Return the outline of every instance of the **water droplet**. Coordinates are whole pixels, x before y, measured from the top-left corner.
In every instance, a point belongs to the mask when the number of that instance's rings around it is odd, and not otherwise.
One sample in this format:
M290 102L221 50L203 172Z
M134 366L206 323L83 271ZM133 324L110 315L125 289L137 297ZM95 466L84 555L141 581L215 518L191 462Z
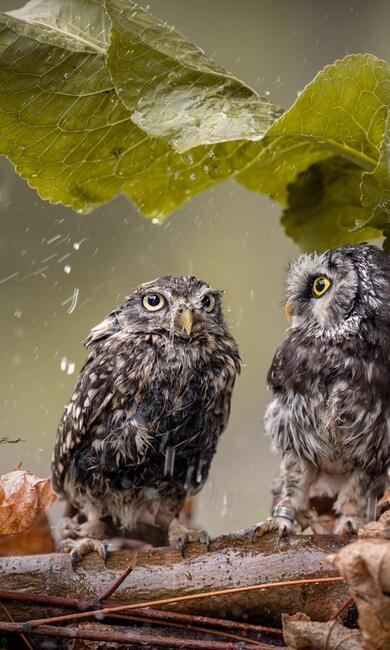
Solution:
M168 446L166 449L164 468L164 475L167 476L173 476L176 449L173 447Z
M222 518L227 516L229 509L230 506L232 502L232 496L227 493L225 493L223 497L221 512L220 516Z
M190 465L187 470L186 477L184 485L184 489L187 490L188 490L191 488L192 484L192 478L194 473L194 469L195 469L193 465Z
M61 359L60 366L60 368L62 372L66 372L67 375L72 375L74 372L75 368L75 364L74 362L70 362L66 356Z

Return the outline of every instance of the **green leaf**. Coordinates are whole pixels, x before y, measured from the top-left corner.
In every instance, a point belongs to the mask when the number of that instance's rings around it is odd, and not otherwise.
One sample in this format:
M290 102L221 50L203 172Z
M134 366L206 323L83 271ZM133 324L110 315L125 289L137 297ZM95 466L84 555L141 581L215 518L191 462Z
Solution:
M322 249L330 245L330 241L342 243L369 237L366 231L359 232L371 219L371 210L362 210L362 202L360 198L360 184L363 170L372 171L376 167L383 138L390 99L390 66L372 55L351 55L328 66L304 89L290 109L274 122L263 141L263 147L254 163L237 175L237 180L251 189L263 192L285 205L289 204L291 209L283 220L287 233L291 235L307 249L313 248ZM311 183L320 170L327 170L326 160L332 160L330 170L321 181L321 204L315 211L312 200ZM355 165L355 174L341 174L335 195L333 159L335 155ZM302 194L302 183L308 191L307 203L302 195L299 201L302 217L298 216L296 197L290 185L297 181L297 193ZM348 234L350 226L355 222L352 211L356 212L357 231Z
M131 115L117 95L106 65L106 50L109 27L103 5L95 0L73 0L67 4L60 1L35 0L19 11L0 15L0 151L11 159L18 171L43 198L68 205L79 211L87 211L125 191L145 214L160 218L173 210L191 195L213 184L231 173L229 158L241 144L232 142L216 153L200 147L186 156L181 156L162 140L149 137L132 122Z
M282 222L287 235L293 238L303 250L308 251L316 250L321 251L348 243L355 243L379 237L381 232L366 225L370 218L370 210L361 205L359 185L362 171L356 165L339 157L333 157L313 165L306 171L301 173L293 184L288 187L288 201L289 207L284 211Z
M378 228L384 230L387 234L390 228L390 115L387 120L378 163L374 171L370 173L367 172L362 175L361 192L362 190L362 203L370 214L370 222Z
M390 103L390 67L372 55L352 55L325 68L301 93L291 108L281 116L279 109L206 57L204 53L175 31L128 0L32 0L23 9L0 15L0 151L12 160L20 174L45 198L85 212L124 191L144 214L161 219L191 196L231 176L251 189L265 193L287 207L282 220L288 234L308 250L377 236L378 229L390 234L390 185L389 162L390 135L385 129Z
M164 138L180 153L197 146L244 139L248 141L261 139L280 111L269 100L259 97L253 90L207 58L201 50L193 45L173 28L162 22L130 1L116 0L106 0L106 6L113 26L108 58L108 64L117 92L126 106L132 113L132 121L153 137Z
M0 150L12 160L18 171L43 198L69 205L78 210L89 209L109 199L122 189L120 153L145 138L127 125L131 125L130 115L117 96L105 64L105 40L107 25L103 7L92 0L73 0L63 12L64 3L59 0L52 2L38 0L30 3L20 11L0 15Z

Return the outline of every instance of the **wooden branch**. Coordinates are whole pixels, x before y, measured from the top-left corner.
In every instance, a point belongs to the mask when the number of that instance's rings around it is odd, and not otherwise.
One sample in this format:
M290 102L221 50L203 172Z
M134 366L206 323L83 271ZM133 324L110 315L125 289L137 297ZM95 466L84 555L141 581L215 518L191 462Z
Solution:
M237 642L231 642L207 641L203 639L194 639L152 634L148 634L143 631L137 633L134 629L124 630L101 624L92 628L87 626L59 627L47 625L41 625L33 630L33 635L58 638L81 639L102 642L111 642L130 647L176 648L194 650L237 650ZM23 624L11 622L7 623L0 622L0 633L8 632L14 634L21 634L24 630ZM253 650L253 644L240 644L241 650ZM258 643L258 647L267 650L271 650L270 645Z
M138 553L137 562L131 574L120 586L110 600L110 605L131 604L261 583L302 579L319 579L335 577L338 573L328 562L326 557L344 547L345 541L333 536L299 536L277 542L274 536L267 536L253 544L248 533L220 537L213 541L208 553L201 544L191 544L183 561L179 551L161 548ZM10 590L61 596L93 602L120 576L135 554L130 551L112 552L105 568L101 559L95 555L90 555L73 572L68 555L60 554L6 558L0 558L0 591ZM294 613L298 610L303 611L315 620L324 621L340 608L350 594L346 585L339 581L330 584L318 583L228 594L197 600L190 600L171 605L169 609L192 614L224 618L234 618L268 624L280 624L281 612ZM16 620L40 619L70 612L59 605L55 608L32 602L28 604L14 600L11 611Z

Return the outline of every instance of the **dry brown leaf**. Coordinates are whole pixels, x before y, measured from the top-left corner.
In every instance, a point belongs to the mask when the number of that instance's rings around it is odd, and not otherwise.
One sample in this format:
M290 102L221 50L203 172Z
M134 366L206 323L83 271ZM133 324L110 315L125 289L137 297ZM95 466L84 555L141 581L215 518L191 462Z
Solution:
M49 522L44 511L39 517L36 523L27 531L14 535L8 535L0 536L0 556L15 556L41 554L45 554L54 552L56 547Z
M302 613L298 613L291 616L287 614L282 615L283 630L284 640L287 646L295 650L311 650L314 648L317 650L362 650L360 634L358 630L351 630L345 627L337 621L321 622L312 622L308 616Z
M368 522L364 527L359 530L359 538L366 538L375 537L390 538L390 509L383 511L383 513L377 521Z
M56 499L56 496L51 487L50 478L42 479L22 469L17 469L0 477L0 535L8 535L17 534L25 531L32 527L37 520L41 512L49 508Z
M381 499L379 500L377 505L382 508L390 508L390 487L387 487Z
M345 578L352 589L359 616L359 622L362 638L362 646L364 650L390 650L390 599L384 592L390 592L390 541L382 539L362 539L347 546L337 554L329 558Z

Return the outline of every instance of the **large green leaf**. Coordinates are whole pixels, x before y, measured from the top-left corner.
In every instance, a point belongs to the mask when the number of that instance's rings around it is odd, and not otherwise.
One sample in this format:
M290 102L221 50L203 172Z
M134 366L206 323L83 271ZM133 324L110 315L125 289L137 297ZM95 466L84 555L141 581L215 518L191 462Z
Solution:
M135 124L132 113L121 100L115 88L106 64L106 52L110 34L109 20L103 4L96 0L33 0L23 9L0 17L0 150L13 161L18 171L43 198L68 205L79 211L86 211L108 200L119 192L126 192L146 215L161 218L191 196L230 175L236 170L231 161L242 142L236 141L223 143L217 148L199 147L181 156L163 139L148 135ZM207 68L207 58L182 38L180 57L185 49L193 53L189 83L199 76L196 65ZM129 73L124 94L140 93L139 76L142 67L140 61ZM146 31L151 35L153 25L164 34L155 41L167 50L169 37L156 19L151 16ZM255 99L256 95L242 84L232 80L229 89L234 103L234 92ZM141 87L147 87L148 75L152 84L155 78L154 62L145 63ZM135 29L127 35L128 48L139 46L141 34ZM111 68L120 74L119 60L113 44L110 50ZM141 18L146 22L149 15L135 8L139 29ZM223 73L210 62L209 68L217 79ZM122 56L123 40L118 45L118 54ZM263 133L270 121L269 114L263 126Z
M159 20L129 0L106 0L106 6L113 24L108 60L108 65L118 93L126 106L132 113L132 121L152 136L166 138L179 153L201 145L244 139L257 141L262 138L280 111L267 99L261 98L251 89L205 56L201 50L193 45L173 28Z
M283 220L287 233L306 249L322 249L328 246L361 240L378 235L377 231L365 229L372 216L372 210L363 208L360 186L364 170L370 172L376 168L383 140L390 98L390 66L372 55L351 55L326 67L303 91L289 110L276 120L267 133L256 161L238 174L237 179L251 189L263 192L290 207ZM335 166L335 155L352 164L346 174L343 165ZM318 190L321 185L320 200ZM369 207L365 199L364 206Z
M373 172L367 172L362 175L361 189L362 193L362 204L369 213L370 223L384 232L386 239L384 245L385 249L390 249L390 117L389 115L386 122L385 133L382 142L378 163Z
M390 96L390 67L372 55L352 55L327 67L304 89L291 108L274 123L267 133L263 148L255 163L251 165L238 176L238 180L254 189L265 192L285 203L287 197L287 187L303 171L316 162L337 154L355 163L359 168L371 170L376 166L383 134Z
M301 172L295 182L289 186L288 195L288 208L283 212L282 223L288 236L292 237L300 246L303 250L310 251L315 250L319 251L349 243L353 243L378 237L381 233L377 230L366 226L370 218L370 210L361 205L359 184L362 171L355 165L339 157L333 157L312 165L306 172Z
M352 55L325 68L302 92L291 108L282 115L279 109L207 58L204 53L171 28L128 0L32 0L23 9L0 15L0 151L12 160L20 174L45 198L85 212L122 191L132 198L143 213L160 219L200 191L230 176L254 190L263 192L287 207L282 221L287 233L308 250L373 237L380 231L390 232L390 211L389 134L386 129L390 100L390 67L372 55Z

